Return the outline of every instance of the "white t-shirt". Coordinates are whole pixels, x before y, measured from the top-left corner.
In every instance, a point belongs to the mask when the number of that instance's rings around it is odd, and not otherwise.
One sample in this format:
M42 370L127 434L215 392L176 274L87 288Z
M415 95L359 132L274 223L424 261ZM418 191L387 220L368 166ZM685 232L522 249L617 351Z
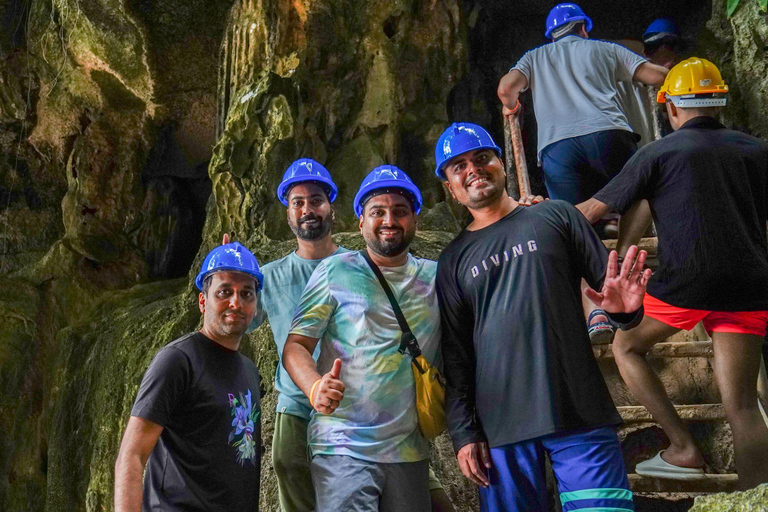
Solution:
M651 87L641 83L632 81L634 82L619 82L618 85L620 107L625 114L629 124L633 131L641 137L637 144L639 148L655 140L653 124L653 105L651 102L650 92Z
M617 81L630 82L637 68L648 60L618 44L602 41L585 39L573 34L525 53L514 67L526 76L528 85L532 92L538 128L538 154L548 145L561 140L607 130L619 129L632 131L618 99Z

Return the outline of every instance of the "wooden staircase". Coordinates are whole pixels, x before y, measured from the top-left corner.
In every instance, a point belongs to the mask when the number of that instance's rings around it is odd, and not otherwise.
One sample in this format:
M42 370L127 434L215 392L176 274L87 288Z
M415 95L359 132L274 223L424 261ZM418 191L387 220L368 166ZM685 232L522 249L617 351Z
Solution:
M637 403L622 381L613 357L611 345L593 345L593 351L619 411L625 423L619 431L632 490L639 496L679 500L707 493L735 491L738 481L733 462L731 435L714 381L712 369L712 342L699 324L693 331L682 331L665 342L657 344L648 354L650 363L660 376L677 410L702 450L707 464L705 477L694 481L681 481L644 477L633 472L637 463L651 457L668 444L666 437L645 408ZM639 246L648 252L648 266L656 268L656 238L644 238ZM614 248L616 241L608 240L605 245L610 249Z

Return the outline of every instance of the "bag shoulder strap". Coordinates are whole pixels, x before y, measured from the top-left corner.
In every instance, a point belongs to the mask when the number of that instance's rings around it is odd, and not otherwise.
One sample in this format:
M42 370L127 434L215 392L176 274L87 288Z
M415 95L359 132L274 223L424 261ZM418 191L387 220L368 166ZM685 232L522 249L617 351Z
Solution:
M366 249L359 251L378 279L384 291L387 296L394 311L397 320L402 332L401 342L399 350L403 354L407 348L410 351L413 358L417 358L421 355L421 351L417 341L410 328L406 320L390 286L384 277L379 267L372 260Z

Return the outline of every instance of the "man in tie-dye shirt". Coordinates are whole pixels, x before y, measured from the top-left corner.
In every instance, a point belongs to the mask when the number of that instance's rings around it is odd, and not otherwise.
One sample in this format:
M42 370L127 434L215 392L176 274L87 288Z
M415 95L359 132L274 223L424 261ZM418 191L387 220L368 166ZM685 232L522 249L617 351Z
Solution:
M301 298L283 353L283 363L293 380L308 397L314 409L308 432L308 439L312 457L311 469L318 512L353 510L420 512L431 509L427 481L429 449L418 427L410 355L399 353L401 332L393 310L380 283L360 252L351 252L326 258L315 270ZM420 192L404 172L393 166L382 166L369 173L357 194L354 203L369 256L381 269L426 357L433 362L440 336L440 318L435 290L436 262L410 256L408 249L416 231L416 218L422 201ZM316 365L311 353L321 341L321 354Z

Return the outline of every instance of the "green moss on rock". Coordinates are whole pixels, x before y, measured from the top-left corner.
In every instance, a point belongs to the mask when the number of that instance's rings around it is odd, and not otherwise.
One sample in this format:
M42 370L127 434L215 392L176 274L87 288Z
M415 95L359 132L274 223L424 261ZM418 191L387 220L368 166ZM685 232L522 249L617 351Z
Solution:
M59 347L54 369L57 386L50 397L54 405L51 412L52 426L49 436L49 461L47 510L101 510L111 508L113 484L114 463L119 445L141 377L154 354L168 342L195 328L199 321L194 295L187 293L186 279L139 286L104 296L102 304L80 324L63 329L55 338Z
M46 487L44 471L35 445L39 442L40 429L30 429L29 418L38 418L43 404L38 393L40 375L45 369L40 367L40 350L38 326L38 319L41 302L39 291L24 280L2 278L0 282L0 317L4 320L0 324L0 421L0 470L2 474L0 481L0 504L7 503L10 510L39 510Z
M763 512L768 510L768 484L763 484L754 489L742 492L728 493L720 493L696 498L690 512Z
M728 124L742 129L748 126L750 131L764 138L768 138L768 55L766 51L768 44L768 27L765 14L760 8L757 1L744 2L730 19L726 13L726 0L713 0L712 17L707 24L709 31L702 39L701 53L717 65L729 87L728 104L723 110L723 115Z

